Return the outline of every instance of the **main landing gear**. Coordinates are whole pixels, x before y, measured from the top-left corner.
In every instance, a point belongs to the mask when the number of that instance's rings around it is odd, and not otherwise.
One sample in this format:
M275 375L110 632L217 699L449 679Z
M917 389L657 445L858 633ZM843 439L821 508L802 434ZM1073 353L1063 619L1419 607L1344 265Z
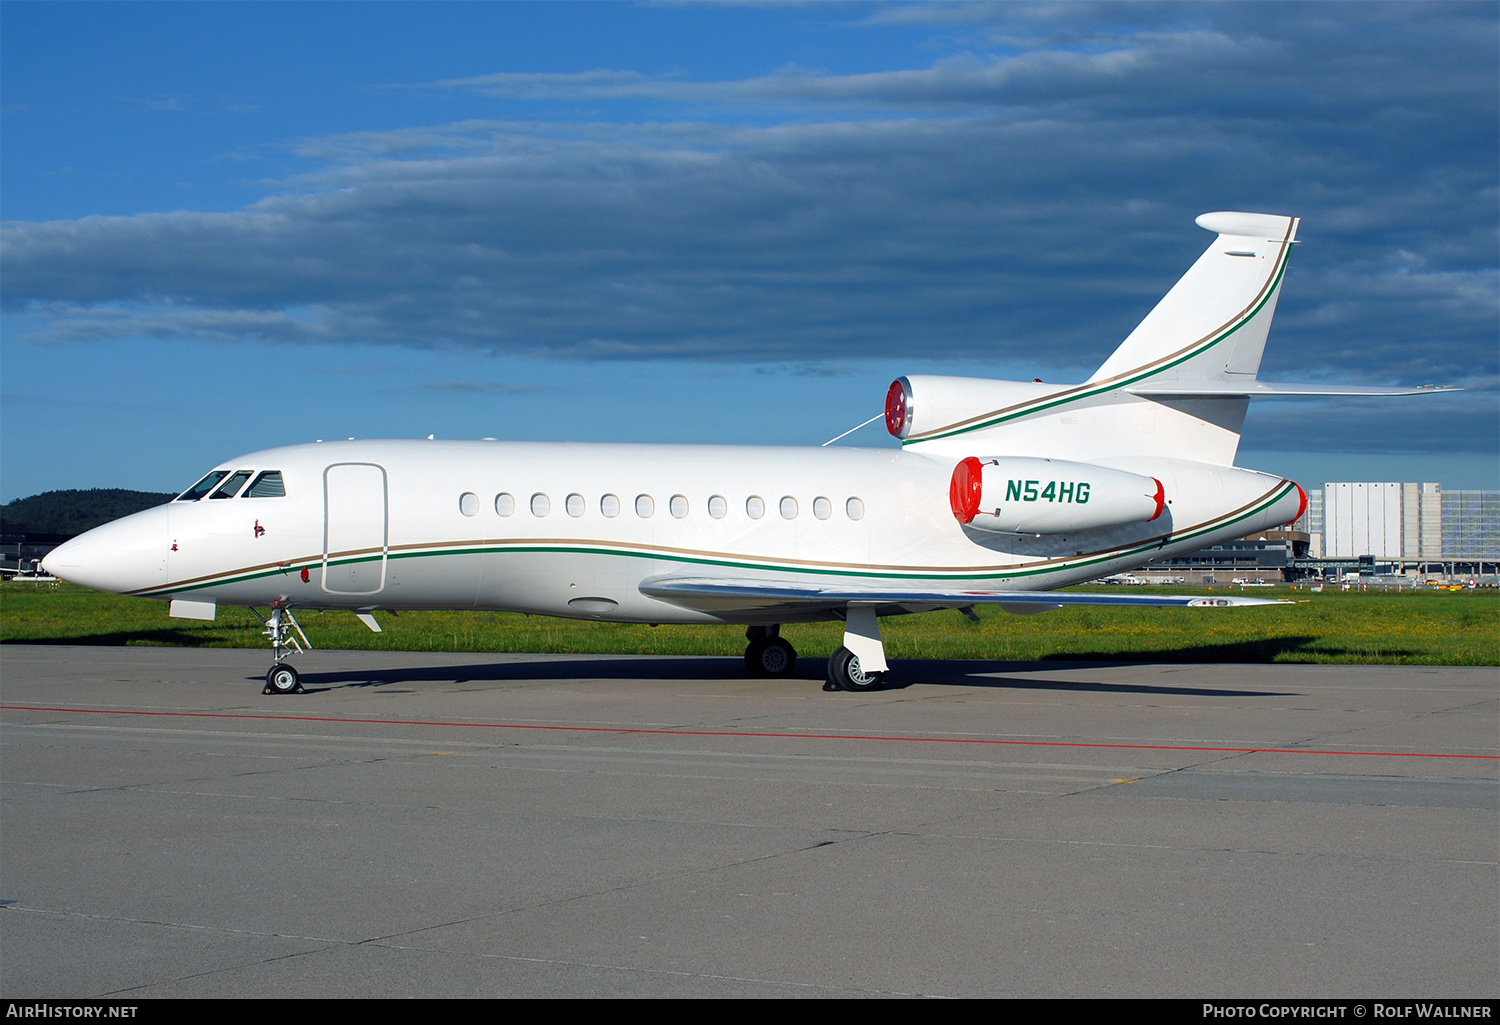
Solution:
M300 653L304 651L303 645L312 647L288 607L278 602L273 603L269 617L261 617L267 628L262 632L272 643L274 664L266 674L263 694L299 694L304 692L298 671L292 666L284 662L283 648L289 647ZM293 629L301 639L301 644L292 633Z
M791 676L795 669L797 654L791 644L779 636L779 625L746 627L746 637L749 642L745 655L746 668L752 676L776 678Z
M859 657L846 647L841 647L830 657L824 691L870 692L880 689L883 684L885 672L866 672L862 667Z
M824 691L871 692L883 687L887 671L875 605L849 605L844 614L846 627L842 645L829 660ZM748 645L745 654L746 668L752 676L777 678L790 676L795 670L797 655L791 645L779 635L779 625L746 627Z
M851 605L847 607L845 618L846 627L843 645L830 658L824 691L870 692L882 688L887 669L875 608L871 605Z

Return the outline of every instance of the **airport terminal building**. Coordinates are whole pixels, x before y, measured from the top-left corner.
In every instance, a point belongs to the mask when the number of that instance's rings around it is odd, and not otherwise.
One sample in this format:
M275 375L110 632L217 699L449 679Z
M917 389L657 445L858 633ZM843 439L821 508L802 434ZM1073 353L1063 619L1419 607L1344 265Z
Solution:
M1500 559L1500 491L1466 490L1443 490L1439 483L1388 483L1336 482L1309 493L1308 509L1292 527L1309 535L1309 555L1328 559L1373 556L1377 562L1406 564Z

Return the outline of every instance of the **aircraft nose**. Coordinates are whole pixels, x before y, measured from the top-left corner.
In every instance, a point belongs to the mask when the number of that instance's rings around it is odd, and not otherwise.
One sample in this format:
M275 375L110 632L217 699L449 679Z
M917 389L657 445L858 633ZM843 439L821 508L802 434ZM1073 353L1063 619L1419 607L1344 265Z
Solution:
M94 589L118 593L127 593L164 585L167 579L167 551L171 543L168 520L168 506L160 506L100 526L64 543L50 552L42 561L42 568L53 576Z

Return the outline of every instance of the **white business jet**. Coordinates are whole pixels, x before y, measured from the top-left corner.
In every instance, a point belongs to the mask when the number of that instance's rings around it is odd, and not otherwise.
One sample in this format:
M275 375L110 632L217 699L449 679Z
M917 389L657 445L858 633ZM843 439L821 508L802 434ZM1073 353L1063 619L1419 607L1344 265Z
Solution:
M845 622L843 645L829 660L828 689L877 689L888 671L878 625L881 616L994 604L1018 614L1077 604L1195 607L1270 604L1261 598L1074 594L1055 590L1293 521L1307 498L1294 482L1233 465L1249 398L1257 396L1410 394L1440 390L1276 384L1256 377L1298 224L1296 217L1217 211L1196 220L1217 238L1180 281L1086 383L1063 385L938 376L903 376L889 387L884 418L901 449L576 444L403 440L324 442L256 452L222 463L172 502L99 527L53 550L44 567L61 578L100 590L169 600L171 616L212 619L218 604L263 608L275 664L267 673L267 693L300 692L298 672L282 656L295 643L293 609L349 609L377 631L376 610L485 609L617 622L746 624L748 669L758 676L786 676L797 656L779 629L785 623L835 619Z

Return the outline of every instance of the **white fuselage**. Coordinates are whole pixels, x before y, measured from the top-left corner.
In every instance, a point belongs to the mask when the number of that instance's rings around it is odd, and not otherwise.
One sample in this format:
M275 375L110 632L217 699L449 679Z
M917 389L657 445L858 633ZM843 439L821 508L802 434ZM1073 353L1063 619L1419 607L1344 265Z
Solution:
M261 451L221 464L226 471L281 472L285 495L177 501L112 523L57 549L47 562L64 578L105 590L202 603L350 609L490 609L627 622L748 622L830 618L827 608L791 615L702 611L643 594L641 582L677 573L749 580L825 582L830 586L917 586L938 589L1044 590L1097 577L1286 522L1297 514L1300 497L1294 484L1256 471L1156 457L1110 460L1111 468L1160 480L1169 504L1156 520L1066 534L1000 534L961 526L950 507L949 486L957 459L907 450L373 440L320 443Z

